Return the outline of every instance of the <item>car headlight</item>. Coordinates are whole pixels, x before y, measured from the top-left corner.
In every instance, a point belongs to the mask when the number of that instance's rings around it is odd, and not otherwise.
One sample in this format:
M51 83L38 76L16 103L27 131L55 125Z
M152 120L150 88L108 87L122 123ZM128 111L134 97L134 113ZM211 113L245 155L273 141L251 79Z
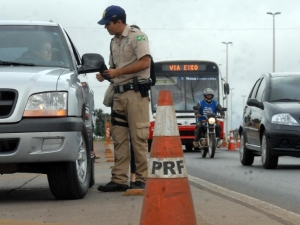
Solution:
M277 114L273 116L272 117L272 118L271 122L275 124L287 125L298 126L300 125L290 114L286 113L281 113L283 114Z
M30 96L27 102L24 113L23 114L24 117L60 117L67 116L67 93L65 92L48 92L46 93L41 93Z
M214 125L216 121L215 118L212 117L208 119L209 124L213 125L213 123Z

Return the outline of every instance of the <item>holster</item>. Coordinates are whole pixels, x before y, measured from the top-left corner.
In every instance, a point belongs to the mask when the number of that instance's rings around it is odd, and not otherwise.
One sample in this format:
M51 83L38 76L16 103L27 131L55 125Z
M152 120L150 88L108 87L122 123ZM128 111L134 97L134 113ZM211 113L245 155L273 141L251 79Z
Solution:
M147 97L149 96L149 92L151 84L151 80L149 79L146 80L138 83L138 87L141 94L142 98Z

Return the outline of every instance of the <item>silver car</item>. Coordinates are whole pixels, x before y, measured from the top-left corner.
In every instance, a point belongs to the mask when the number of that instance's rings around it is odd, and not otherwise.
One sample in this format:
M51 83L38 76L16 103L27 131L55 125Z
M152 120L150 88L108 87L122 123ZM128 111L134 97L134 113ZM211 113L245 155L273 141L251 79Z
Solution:
M19 172L34 173L47 173L50 189L56 199L79 199L85 196L89 188L94 184L93 135L92 117L93 103L93 92L87 89L86 73L100 71L104 64L103 56L96 54L84 54L81 58L67 33L59 24L50 22L0 21L0 174L6 174Z

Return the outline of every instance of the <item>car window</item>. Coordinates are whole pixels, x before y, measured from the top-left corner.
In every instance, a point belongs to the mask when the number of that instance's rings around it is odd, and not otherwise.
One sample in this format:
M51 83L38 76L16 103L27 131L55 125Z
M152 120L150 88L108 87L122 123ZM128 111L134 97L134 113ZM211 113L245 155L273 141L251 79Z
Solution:
M249 98L255 98L257 91L260 81L260 80L261 79L257 80L253 88L252 89L251 94L250 92Z
M274 77L271 79L270 96L269 101L300 101L300 91L299 86L300 80L300 76L296 76L290 77L284 76L286 77Z
M8 25L6 26L0 26L0 60L5 61L23 63L31 63L37 66L62 67L70 68L70 62L70 57L69 52L66 47L65 40L62 34L60 29L56 26L28 25Z
M263 97L265 91L265 87L266 79L264 78L262 78L262 82L261 80L256 96L256 98L258 101L262 101L262 97Z

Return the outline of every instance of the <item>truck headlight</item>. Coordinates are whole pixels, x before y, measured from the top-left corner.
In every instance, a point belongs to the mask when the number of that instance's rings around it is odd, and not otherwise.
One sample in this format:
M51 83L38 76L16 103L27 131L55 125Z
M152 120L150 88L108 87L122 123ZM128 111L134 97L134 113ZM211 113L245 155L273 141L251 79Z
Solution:
M31 95L28 100L23 115L25 117L60 117L67 116L67 93L65 92L49 92L45 93L42 93Z
M212 117L208 119L209 124L213 125L213 123L214 125L216 121L215 118Z
M298 126L300 125L290 114L286 113L281 113L283 114L277 114L273 116L272 117L272 118L271 122L275 124L287 125Z

